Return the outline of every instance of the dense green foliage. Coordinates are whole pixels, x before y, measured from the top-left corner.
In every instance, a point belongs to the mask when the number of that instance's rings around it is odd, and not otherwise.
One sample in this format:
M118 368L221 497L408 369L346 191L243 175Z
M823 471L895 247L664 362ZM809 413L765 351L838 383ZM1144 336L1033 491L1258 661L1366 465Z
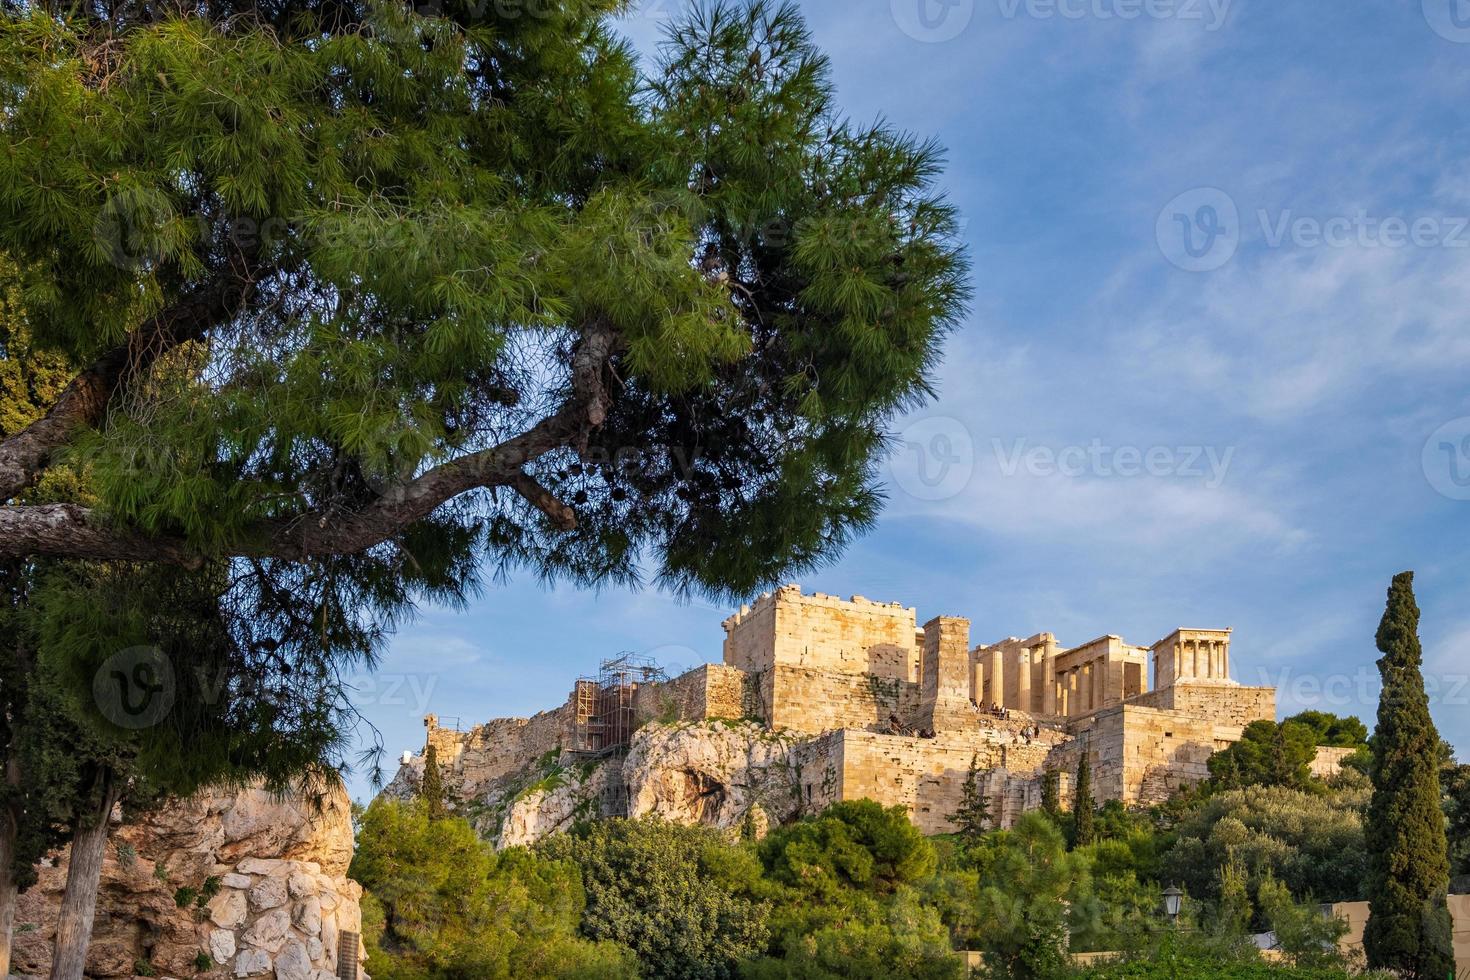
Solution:
M1265 720L1253 722L1247 726L1241 740L1211 757L1208 763L1214 788L1227 790L1253 786L1272 786L1305 790L1311 784L1310 766L1316 755L1319 733L1313 726L1299 721L1289 720L1279 724Z
M423 776L419 790L419 798L423 803L430 819L439 819L445 815L445 795L441 772L438 763L436 746L432 742L427 746L424 756Z
M517 978L632 978L638 976L630 952L619 946L589 942L577 934L586 903L577 867L514 849L497 855L463 820L431 819L424 806L378 801L363 814L356 853L349 874L365 887L364 930L369 953L368 972L380 980L513 980Z
M1448 824L1447 833L1450 851L1451 874L1455 876L1470 876L1470 765L1452 765L1443 768L1441 776Z
M1373 908L1364 937L1370 966L1396 970L1415 980L1437 980L1454 972L1451 918L1445 901L1449 883L1449 863L1440 775L1442 743L1431 716L1422 673L1422 651L1418 635L1419 613L1413 591L1413 573L1398 574L1389 589L1387 607L1377 634L1383 688L1373 742L1373 794L1365 825L1369 859L1367 893Z
M1286 722L1304 725L1312 731L1315 745L1341 748L1366 748L1369 744L1369 732L1365 724L1357 716L1340 716L1325 712L1309 710L1288 718Z
M574 833L547 839L535 851L543 857L568 862L580 868L587 899L580 930L594 940L615 942L636 952L645 976L657 980L714 980L734 976L740 962L764 950L768 935L768 907L757 897L761 866L748 850L732 847L722 835L708 828L679 826L650 821L601 821L587 824Z
M1328 793L1314 793L1277 787L1255 787L1211 795L1178 824L1177 841L1163 856L1163 875L1200 899L1215 901L1220 897L1218 870L1234 858L1247 872L1252 896L1268 876L1283 882L1297 897L1311 896L1322 902L1361 901L1368 862L1360 812L1369 799L1365 788L1346 788Z
M1357 814L1366 801L1366 788L1348 785L1308 793L1269 786L1195 797L1179 813L1101 808L1094 844L1069 850L1061 827L1043 812L1027 814L1012 830L924 839L901 809L856 800L771 831L763 840L647 820L594 822L525 850L494 854L459 817L430 818L426 806L378 802L364 814L353 873L366 885L370 973L387 978L644 976L740 978L744 980L876 980L896 976L935 980L959 980L964 970L955 950L977 950L990 980L1063 980L1072 976L1189 977L1202 961L1217 963L1222 976L1344 977L1334 946L1343 926L1319 913L1332 885L1366 864ZM1294 968L1262 965L1247 932L1271 929ZM1162 915L1161 891L1172 880L1188 887L1181 936ZM1085 972L1071 967L1067 951L1120 950L1130 961ZM1336 848L1355 852L1339 866L1320 867ZM1177 972L1148 973L1159 962L1175 963Z
M1056 975L1064 968L1070 935L1094 910L1091 903L1090 863L1082 853L1068 853L1062 833L1042 814L1024 815L1013 830L997 833L978 854L980 940L988 967L999 976L1016 980L1038 980Z
M926 397L943 336L956 320L966 292L953 212L934 189L939 149L880 125L851 124L835 104L829 69L792 4L705 4L670 23L668 42L644 73L614 31L617 0L574 0L524 15L518 5L279 2L158 7L138 1L86 7L72 20L26 10L0 24L0 250L16 258L41 345L89 363L137 332L154 313L180 326L168 339L168 384L128 383L104 425L92 418L71 439L93 469L101 509L116 523L206 554L364 555L346 574L432 580L453 575L467 556L585 583L634 580L648 570L669 587L742 594L829 557L874 518L886 421Z
M950 937L938 911L922 900L917 890L931 880L938 864L934 846L920 835L902 807L885 808L871 801L850 801L833 805L820 815L774 831L755 847L765 876L761 894L770 903L772 931L768 954L746 965L743 972L752 978L880 976L895 963L915 977L942 978L954 976L958 963L951 955Z

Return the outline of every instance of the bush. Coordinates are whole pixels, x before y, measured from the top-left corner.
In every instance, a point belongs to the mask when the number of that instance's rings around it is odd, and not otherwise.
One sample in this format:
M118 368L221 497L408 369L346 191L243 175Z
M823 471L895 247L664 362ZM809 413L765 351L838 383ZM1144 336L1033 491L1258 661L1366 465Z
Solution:
M368 971L377 980L431 980L541 978L564 980L637 977L631 952L614 944L586 942L577 932L586 901L576 866L537 857L522 849L496 854L465 821L453 818L432 820L426 806L379 800L364 812L350 875L367 889L363 902L364 938L369 952Z
M546 858L570 862L580 869L587 905L581 917L581 933L590 939L616 942L634 951L648 980L722 980L736 975L739 962L766 951L768 907L759 897L760 866L749 850L729 843L722 834L709 828L680 826L652 820L609 820L586 824L572 834L548 838L537 845L536 852Z
M1214 902L1220 898L1218 870L1234 855L1246 868L1252 895L1269 875L1282 882L1298 899L1311 895L1324 902L1359 901L1368 865L1360 811L1368 799L1361 787L1318 794L1283 788L1255 787L1216 795L1202 802L1177 828L1178 839L1164 855L1161 872L1165 879L1178 882L1193 898Z
M958 980L965 974L961 959L952 951L947 933L936 909L925 906L916 893L903 888L888 907L886 922L869 924L859 922L823 927L789 944L783 955L762 957L745 963L740 973L743 980L886 980L898 976L914 980Z

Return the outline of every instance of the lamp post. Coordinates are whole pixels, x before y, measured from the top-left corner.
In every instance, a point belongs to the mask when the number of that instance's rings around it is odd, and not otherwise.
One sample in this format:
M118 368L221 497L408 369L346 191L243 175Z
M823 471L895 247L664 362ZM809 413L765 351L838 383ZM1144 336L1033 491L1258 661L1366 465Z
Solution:
M1184 894L1177 886L1172 885L1163 892L1164 904L1164 909L1172 924L1177 930Z

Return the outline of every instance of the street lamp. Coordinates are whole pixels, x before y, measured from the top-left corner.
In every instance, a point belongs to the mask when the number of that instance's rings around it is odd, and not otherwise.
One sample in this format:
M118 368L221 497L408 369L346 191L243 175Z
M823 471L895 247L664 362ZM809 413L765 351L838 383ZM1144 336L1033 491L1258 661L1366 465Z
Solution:
M1175 886L1171 885L1163 893L1165 913L1177 928L1184 893Z

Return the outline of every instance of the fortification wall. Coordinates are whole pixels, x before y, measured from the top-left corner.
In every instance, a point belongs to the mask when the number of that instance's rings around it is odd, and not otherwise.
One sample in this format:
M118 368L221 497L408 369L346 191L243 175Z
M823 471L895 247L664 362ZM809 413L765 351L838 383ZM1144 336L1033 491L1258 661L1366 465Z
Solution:
M558 708L526 719L516 718L496 719L463 732L438 727L434 715L426 719L426 745L434 744L444 785L452 798L465 800L482 799L496 781L522 771L529 764L553 751L559 752L563 748L574 717L574 707L570 700ZM421 773L424 759L421 754L410 763Z
M917 826L926 834L948 833L954 830L949 818L959 806L972 758L984 776L987 795L1000 804L994 813L1008 825L1021 810L1027 797L1026 783L1037 782L1038 789L1033 793L1039 803L1039 778L1052 747L1048 743L1008 744L1009 732L985 731L942 733L934 739L914 738L848 730L831 735L840 740L840 799L870 798L886 806L905 805ZM1006 807L1007 798L1015 799Z
M781 665L857 674L871 674L883 678L917 682L920 656L915 610L896 603L879 603L856 595L849 600L823 594L802 595L799 586L788 586L761 599L725 621L724 658L726 665L756 673Z
M1195 785L1209 778L1208 761L1212 755L1240 738L1240 727L1172 711L1143 707L1135 700L1126 705L1111 708L1071 726L1077 741L1058 752L1048 765L1074 774L1083 748L1092 753L1094 796L1098 802L1116 799L1130 805L1161 803L1180 788Z
M842 794L842 776L845 732L833 731L819 737L802 741L792 749L791 755L797 772L799 802L802 814L814 815L845 798Z
M746 672L726 665L707 664L664 683L639 685L633 701L635 715L639 722L652 720L675 721L703 721L713 719L733 720L755 715L753 681Z
M1130 699L1129 704L1164 711L1172 711L1242 729L1252 722L1260 720L1276 720L1276 693L1274 688L1248 687L1222 683L1192 684L1184 682Z
M839 729L858 729L888 732L891 716L897 716L903 724L913 724L918 715L921 697L918 684L899 679L840 671L789 666L778 666L760 676L758 681L762 719L773 727L814 734Z
M1311 773L1313 777L1325 780L1330 779L1341 774L1343 770L1343 763L1350 757L1355 754L1356 750L1351 748L1319 746L1316 751L1316 755L1311 764Z

